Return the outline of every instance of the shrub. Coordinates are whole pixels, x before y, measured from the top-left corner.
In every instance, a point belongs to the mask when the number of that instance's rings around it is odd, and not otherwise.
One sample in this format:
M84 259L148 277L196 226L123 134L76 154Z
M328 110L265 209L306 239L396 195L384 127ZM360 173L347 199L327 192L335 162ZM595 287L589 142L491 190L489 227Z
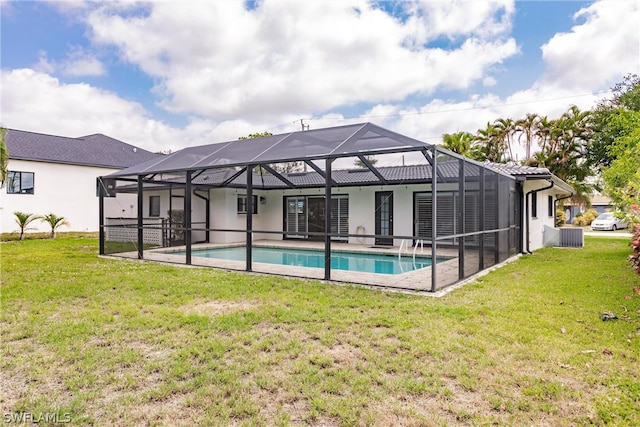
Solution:
M586 221L583 215L578 216L577 214L573 221L573 225L576 226L582 227L586 225Z
M597 210L593 209L589 209L584 213L583 217L585 221L585 225L591 225L592 222L598 217L600 213Z
M631 245L632 253L628 259L632 264L632 268L636 271L639 276L640 274L640 224L636 224L634 230L634 234L631 240Z
M50 236L52 239L56 237L56 232L58 228L64 225L70 225L66 218L57 215L52 213L39 217L40 220L47 223L51 227Z
M42 217L31 213L26 213L17 211L14 212L15 220L18 225L20 229L20 240L24 240L25 231L31 229L27 226L32 222Z
M588 226L598 217L599 213L596 209L590 209L583 213L579 212L573 220L573 224L577 226Z
M566 215L563 209L561 208L556 210L555 227L559 227L565 225L566 223Z

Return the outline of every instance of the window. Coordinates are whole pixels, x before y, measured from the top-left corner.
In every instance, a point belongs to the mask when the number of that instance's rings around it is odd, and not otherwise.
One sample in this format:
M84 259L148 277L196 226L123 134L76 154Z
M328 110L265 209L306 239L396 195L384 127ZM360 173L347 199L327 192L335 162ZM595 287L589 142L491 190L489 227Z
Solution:
M152 217L159 217L160 215L160 196L149 196L149 216Z
M246 214L247 212L247 196L245 195L238 195L237 198L237 213L240 214ZM252 200L253 204L252 209L253 207L252 211L253 215L258 213L258 202L257 195L253 195Z
M554 203L553 202L553 196L549 195L548 198L548 215L549 217L553 217L554 216L553 207Z
M7 194L34 194L34 173L28 172L8 171L7 190Z
M537 218L537 196L538 196L537 192L533 192L535 193L532 193L531 208L531 217L533 218Z
M285 198L285 207L284 228L286 232L286 238L307 238L309 239L318 238L318 236L308 236L307 232L322 233L325 231L325 196L289 196ZM331 240L340 240L344 241L348 240L347 234L349 233L349 200L348 195L333 195L331 199L331 233L339 234L342 236L332 236Z

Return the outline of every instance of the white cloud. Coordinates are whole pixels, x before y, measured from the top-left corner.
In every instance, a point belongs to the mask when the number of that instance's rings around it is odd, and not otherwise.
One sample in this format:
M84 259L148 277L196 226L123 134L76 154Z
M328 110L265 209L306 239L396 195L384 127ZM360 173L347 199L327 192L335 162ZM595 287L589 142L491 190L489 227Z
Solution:
M615 82L620 82L625 74L640 72L640 3L636 1L617 0L596 2L580 10L575 17L580 23L575 25L570 32L557 34L541 47L546 67L544 74L529 88L504 97L499 97L490 93L471 96L467 101L455 102L435 99L410 111L406 111L404 116L386 119L386 126L400 132L433 143L438 143L442 134L463 131L474 132L499 118L522 118L528 113L545 115L552 119L558 117L574 104L583 110L591 109L599 100L608 97L608 90ZM485 85L489 86L495 81L492 75L484 78ZM384 108L393 108L387 104Z
M164 107L171 111L193 114L182 129L157 120L141 105L87 84L65 84L51 74L99 75L107 71L91 50L74 48L66 59L53 63L43 51L36 71L28 69L2 71L2 120L7 127L70 136L77 136L99 132L154 151L225 141L255 132L270 131L276 134L300 129L299 117L307 117L312 129L367 120L430 143L439 143L442 134L460 131L474 132L500 117L520 118L530 111L556 118L573 103L585 110L604 95L574 96L606 89L627 73L640 70L637 2L595 2L577 15L580 22L570 32L554 36L542 47L547 71L531 88L503 97L483 92L463 100L427 99L435 90L500 87L500 76L491 74L501 62L519 52L515 41L508 35L514 3L426 1L415 6L409 19L400 20L362 0L312 2L265 0L253 11L246 10L242 2L190 2L188 7L173 1L153 3L141 9L137 3L89 3L67 8L90 22L94 44L117 47L123 58L160 82L155 89ZM455 49L426 48L422 45L440 37L455 39ZM359 117L344 119L345 111L360 104L373 106Z
M241 136L268 130L275 134L299 129L299 125L295 125L293 116L286 118L283 126L273 128L272 122L264 122L241 120L234 120L219 122L198 118L191 118L184 128L177 128L152 118L150 113L137 103L122 99L115 93L99 89L86 84L63 84L55 77L30 69L18 69L9 71L0 70L0 87L2 87L2 125L10 128L73 137L97 133L102 133L115 138L151 151L176 150L189 146L234 140Z
M50 74L55 73L56 65L48 59L48 54L42 50L38 52L38 62L34 68L38 71L44 73Z
M1 71L0 84L2 88L2 115L3 125L9 128L41 132L73 137L96 133L102 133L152 151L157 151L175 146L175 141L188 141L186 134L150 118L148 113L139 104L121 99L113 93L98 89L87 84L64 84L52 76L29 69L17 69L10 71Z
M575 14L575 19L584 22L574 26L570 32L557 34L542 47L543 58L547 65L547 71L537 84L568 88L575 91L592 89L605 83L618 82L623 74L640 72L640 2L632 0L606 0L596 2Z
M103 76L107 74L107 70L103 63L93 54L80 47L73 47L64 60L59 62L52 61L49 59L46 51L38 51L39 62L33 68L40 72L48 74L61 74L66 76L83 77L92 77Z
M189 1L187 8L183 2L157 2L149 12L121 14L122 4L114 11L107 2L89 14L94 42L117 46L125 59L161 81L156 90L162 97L161 106L173 112L198 114L220 120L241 116L252 119L311 111L319 112L350 104L400 100L411 94L429 94L438 88L465 88L487 77L488 69L518 52L515 42L502 34L509 27L513 3L459 2L453 7L441 2L437 7L427 2L419 7L423 26L435 23L444 10L453 11L456 18L441 25L437 31L453 35L461 25L459 19L465 19L465 34L474 34L456 49L446 50L407 45L408 39L421 37L416 19L400 20L362 0L320 2L268 0L249 12L240 1L208 2Z
M491 87L496 86L497 82L498 83L496 79L495 78L491 76L488 76L484 78L482 84L486 87Z
M106 68L104 65L94 54L90 53L79 47L74 47L68 55L66 60L61 64L62 72L63 74L73 76L102 76L107 74Z
M409 24L413 26L417 42L421 44L442 37L453 39L463 36L471 35L487 39L503 36L511 29L513 15L515 11L514 0L482 1L458 0L450 1L446 0L421 0L415 3L406 2L406 10L410 13Z

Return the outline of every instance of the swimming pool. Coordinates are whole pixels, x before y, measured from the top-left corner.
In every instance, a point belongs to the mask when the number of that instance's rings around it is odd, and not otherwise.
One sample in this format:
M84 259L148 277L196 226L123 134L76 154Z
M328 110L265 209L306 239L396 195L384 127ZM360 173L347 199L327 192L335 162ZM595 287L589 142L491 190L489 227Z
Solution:
M371 253L361 253L333 251L331 255L331 269L391 275L400 274L432 266L432 261L431 257L419 256L414 257L404 255L399 262L398 255L391 255ZM253 246L252 260L256 262L290 266L318 268L324 268L324 251L307 249L287 248L259 247ZM246 261L246 247L230 247L199 249L192 250L192 256L237 261ZM170 253L178 255L185 255L184 251ZM446 260L438 257L438 262Z

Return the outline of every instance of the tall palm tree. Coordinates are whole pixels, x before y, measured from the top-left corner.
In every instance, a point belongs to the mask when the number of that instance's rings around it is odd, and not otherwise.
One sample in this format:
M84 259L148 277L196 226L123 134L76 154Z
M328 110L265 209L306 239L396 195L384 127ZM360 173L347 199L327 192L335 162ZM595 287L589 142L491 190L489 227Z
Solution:
M25 213L18 211L14 212L15 220L18 225L20 229L20 240L24 240L24 235L25 231L29 229L28 225L34 221L41 218L41 216L30 213Z
M498 133L498 140L501 141L504 160L509 161L514 161L513 150L513 137L516 131L516 126L514 121L510 118L504 119L501 118L494 121L494 124Z
M6 129L0 125L0 188L2 188L7 178L8 172L8 165L9 155L8 150L6 146L5 140L6 134Z
M58 216L52 213L39 217L43 222L47 222L51 228L50 238L55 238L57 229L61 226L69 224L66 218Z
M535 133L539 149L536 153L530 155L528 163L532 166L541 167L545 167L549 162L548 158L550 152L553 152L553 141L556 133L554 120L550 120L547 116L542 116L537 122Z
M524 145L525 151L525 159L523 160L523 164L528 165L531 160L531 147L537 135L541 118L537 113L527 113L525 118L517 120L515 124L516 130L518 133L518 142ZM522 140L524 137L524 143Z

